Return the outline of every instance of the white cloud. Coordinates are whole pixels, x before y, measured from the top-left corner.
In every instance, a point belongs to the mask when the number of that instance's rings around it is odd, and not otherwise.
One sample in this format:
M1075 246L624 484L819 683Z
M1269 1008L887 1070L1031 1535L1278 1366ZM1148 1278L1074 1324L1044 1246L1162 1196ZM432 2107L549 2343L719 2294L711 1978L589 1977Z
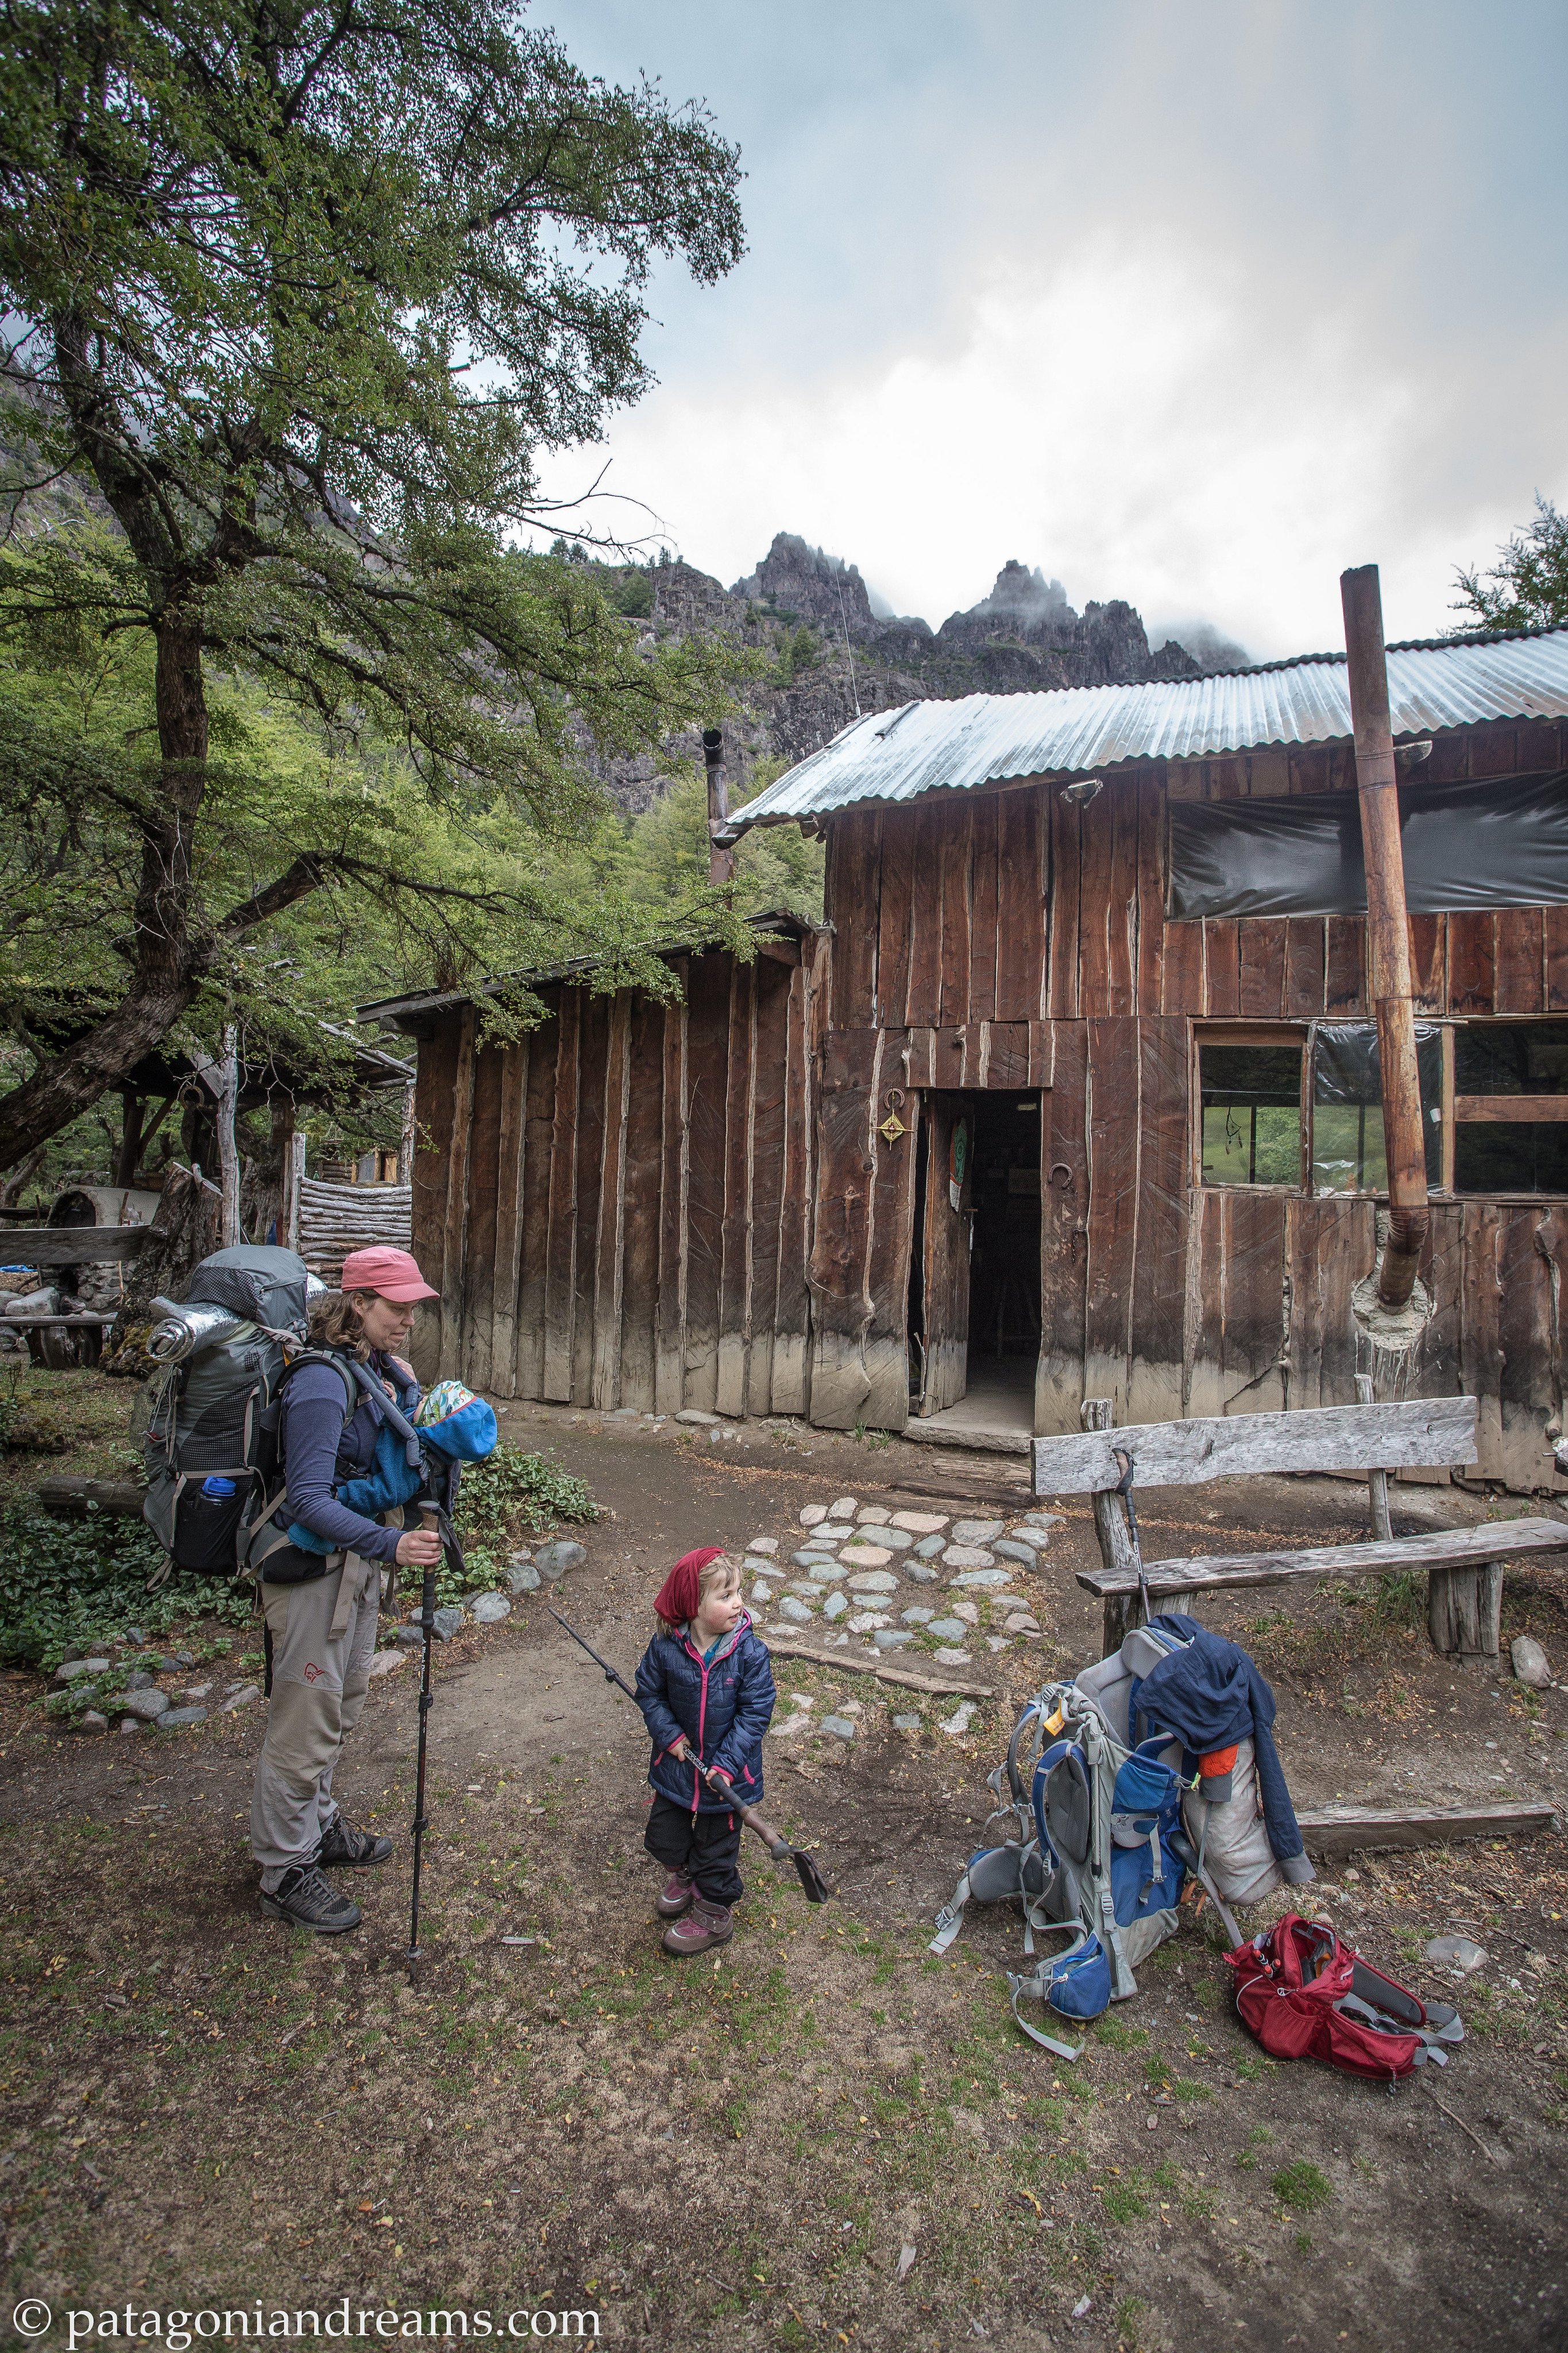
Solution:
M1147 614L1202 614L1262 658L1340 643L1339 571L1377 560L1391 635L1432 634L1449 626L1454 565L1480 561L1530 515L1532 491L1568 498L1568 446L1559 394L1568 356L1563 154L1538 105L1568 56L1568 20L1551 0L1516 0L1500 19L1452 0L1394 0L1372 11L1283 0L1135 1L1109 13L1033 0L872 0L849 16L820 0L784 17L684 0L652 16L632 0L562 0L563 29L615 70L643 60L706 92L745 151L752 255L720 289L694 290L662 274L648 348L664 385L610 432L611 488L648 501L684 555L729 582L751 569L777 529L794 530L854 561L897 608L940 619L982 596L1009 554L1062 577L1074 602L1123 596ZM579 452L551 469L554 486L582 488L602 452Z
M897 609L940 619L982 596L1009 554L1060 575L1075 603L1123 595L1148 611L1203 612L1262 658L1340 643L1338 574L1349 563L1381 561L1390 633L1417 635L1446 628L1452 563L1489 549L1520 514L1517 482L1507 504L1448 496L1444 512L1422 514L1423 460L1454 427L1452 378L1434 387L1421 353L1368 356L1367 326L1352 304L1260 332L1257 290L1239 263L1190 255L1183 268L1105 236L1065 259L997 264L974 291L958 345L793 383L755 364L742 380L661 390L614 429L608 484L645 497L687 558L731 581L751 568L777 528L790 528L855 561Z

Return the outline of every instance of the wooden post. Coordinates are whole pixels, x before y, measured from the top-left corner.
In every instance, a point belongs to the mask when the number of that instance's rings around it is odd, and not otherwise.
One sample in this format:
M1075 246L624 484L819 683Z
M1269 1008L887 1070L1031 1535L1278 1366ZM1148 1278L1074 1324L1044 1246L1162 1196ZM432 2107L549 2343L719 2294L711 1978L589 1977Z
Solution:
M716 728L703 732L702 744L707 777L708 817L710 841L710 884L711 888L725 888L732 881L735 863L733 850L711 839L715 826L726 826L729 815L727 783L724 766L721 731Z
M1382 1542L1392 1541L1386 1470L1372 1469L1367 1473L1371 1520L1373 1540ZM1373 1403L1373 1385L1370 1376L1359 1373L1353 1377L1358 1403L1370 1406Z
M234 1023L225 1023L221 1035L222 1053L216 1072L217 1090L216 1127L221 1175L220 1246L235 1247L240 1240L238 1196L239 1176L235 1124L238 1084L237 1032Z
M405 1092L404 1113L399 1147L397 1181L400 1185L412 1187L416 1133L416 1117L415 1113L416 1086L411 1082Z
M271 1134L271 1156L277 1170L276 1215L275 1229L278 1246L289 1247L289 1208L292 1172L295 1112L293 1098L282 1090L273 1090L268 1098ZM258 1226L258 1238L267 1240L268 1221L264 1214Z
M287 1176L286 1220L287 1246L297 1254L300 1250L302 1185L305 1169L307 1139L303 1131L296 1129L291 1136Z
M1378 1277L1378 1302L1391 1310L1404 1307L1411 1296L1429 1223L1425 1151L1416 1060L1407 920L1378 570L1369 565L1341 575L1368 907L1369 992L1377 1024L1391 1226Z
M1135 1575L1136 1558L1121 1496L1113 1491L1098 1491L1091 1497L1096 1533L1104 1567L1120 1574ZM1129 1593L1108 1594L1103 1600L1102 1657L1118 1649L1129 1630L1138 1622L1141 1604L1136 1587ZM1085 1430L1109 1430L1113 1427L1112 1401L1103 1398L1086 1398L1080 1409L1080 1424Z
M1500 1626L1503 1566L1500 1560L1468 1566L1428 1569L1428 1627L1434 1648L1441 1654L1459 1660L1479 1659L1495 1665L1500 1656Z

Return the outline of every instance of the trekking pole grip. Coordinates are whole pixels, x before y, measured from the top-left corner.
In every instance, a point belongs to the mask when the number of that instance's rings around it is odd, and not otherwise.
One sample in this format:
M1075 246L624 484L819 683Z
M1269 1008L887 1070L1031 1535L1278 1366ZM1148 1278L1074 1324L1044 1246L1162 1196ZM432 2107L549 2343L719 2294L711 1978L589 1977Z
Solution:
M422 1580L421 1623L427 1635L434 1626L437 1562L424 1567ZM418 1504L424 1532L430 1534L438 1534L437 1506L433 1503L421 1501Z

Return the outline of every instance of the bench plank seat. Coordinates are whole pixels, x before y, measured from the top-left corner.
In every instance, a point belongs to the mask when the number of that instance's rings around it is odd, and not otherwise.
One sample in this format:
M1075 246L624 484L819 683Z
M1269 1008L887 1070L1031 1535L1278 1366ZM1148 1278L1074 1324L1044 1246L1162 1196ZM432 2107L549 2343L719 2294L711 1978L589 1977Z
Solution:
M1438 1531L1428 1535L1320 1547L1291 1552L1198 1556L1146 1563L1144 1571L1152 1597L1158 1591L1194 1591L1202 1588L1262 1586L1279 1578L1383 1575L1412 1568L1448 1568L1468 1567L1529 1552L1568 1549L1568 1523L1526 1518L1508 1522ZM1101 1567L1079 1571L1077 1582L1084 1590L1101 1597L1137 1592L1136 1572Z
M1390 1470L1404 1467L1448 1467L1476 1461L1477 1401L1469 1397L1332 1408L1088 1430L1080 1433L1033 1440L1035 1495L1106 1493L1118 1487L1123 1472L1114 1459L1118 1451L1132 1461L1136 1488L1196 1485L1223 1477L1301 1472Z
M1334 1806L1298 1812L1298 1821L1309 1853L1337 1861L1354 1852L1421 1847L1521 1833L1556 1826L1559 1818L1551 1802L1500 1802L1493 1805L1390 1812L1346 1806Z

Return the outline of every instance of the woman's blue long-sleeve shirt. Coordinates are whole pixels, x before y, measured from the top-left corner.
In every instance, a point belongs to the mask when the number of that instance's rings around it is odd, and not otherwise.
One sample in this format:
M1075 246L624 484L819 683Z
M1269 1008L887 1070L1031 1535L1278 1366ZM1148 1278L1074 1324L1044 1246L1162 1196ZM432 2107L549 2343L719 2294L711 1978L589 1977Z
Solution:
M345 1424L345 1380L331 1364L309 1364L291 1375L284 1388L279 1435L287 1482L286 1500L274 1518L281 1528L296 1521L336 1547L353 1548L364 1557L393 1562L402 1531L365 1518L339 1503L332 1493L334 1483L368 1475L373 1467L377 1436L384 1419L376 1399L363 1394ZM380 1354L373 1354L366 1366L374 1380L390 1379L404 1414L410 1419L422 1393L417 1383L408 1383Z

